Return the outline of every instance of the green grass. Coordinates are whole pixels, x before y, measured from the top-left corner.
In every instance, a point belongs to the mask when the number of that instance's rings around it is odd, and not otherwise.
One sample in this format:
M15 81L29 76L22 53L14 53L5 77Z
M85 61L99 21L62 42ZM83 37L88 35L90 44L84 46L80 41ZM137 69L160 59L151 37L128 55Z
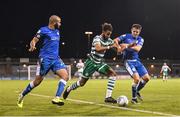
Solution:
M64 106L60 107L51 104L51 98L47 98L34 96L30 95L26 96L24 102L24 107L21 109L16 106L16 102L18 94L17 95L16 91L20 91L24 89L29 82L30 81L11 80L7 81L0 81L0 116L12 116L16 115L20 116L25 115L31 115L38 116L36 115L57 116L101 116L99 115L108 116L135 116L133 115L141 116L158 116L156 114L137 112L119 109L107 107L91 104L87 104L78 102L66 101ZM171 79L166 82L162 82L162 80L151 80L147 85L142 91L142 94L144 98L144 102L138 105L129 104L126 108L131 108L135 109L159 112L177 115L180 115L180 79ZM76 90L71 92L69 96L70 99L75 99L93 102L100 104L104 104L104 98L106 90L107 80L89 80L85 86ZM32 91L31 93L39 94L43 95L52 96L55 94L58 81L56 80L44 80L41 85ZM117 80L113 94L112 96L116 98L121 95L126 95L131 100L131 88L132 80ZM68 82L68 85L75 81L77 80L72 80ZM115 104L108 104L114 106L118 106Z

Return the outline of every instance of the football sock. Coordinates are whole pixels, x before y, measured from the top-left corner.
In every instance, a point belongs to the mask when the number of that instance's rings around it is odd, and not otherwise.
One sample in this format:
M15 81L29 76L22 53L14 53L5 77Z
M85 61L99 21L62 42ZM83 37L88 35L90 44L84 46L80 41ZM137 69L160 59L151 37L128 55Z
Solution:
M64 90L64 88L67 82L63 79L61 79L58 84L58 88L56 93L56 97L60 97L62 93Z
M139 91L145 86L147 82L146 81L142 79L138 84L137 89L137 91Z
M35 87L33 81L31 81L26 88L22 93L23 98L25 95L26 95Z
M80 88L80 81L78 81L74 83L69 87L68 87L67 91L69 92L69 91L77 89L79 86Z
M134 83L132 86L132 99L136 99L137 97L137 84Z
M115 83L116 79L116 77L109 77L107 86L106 97L107 98L112 96L112 91L114 88Z

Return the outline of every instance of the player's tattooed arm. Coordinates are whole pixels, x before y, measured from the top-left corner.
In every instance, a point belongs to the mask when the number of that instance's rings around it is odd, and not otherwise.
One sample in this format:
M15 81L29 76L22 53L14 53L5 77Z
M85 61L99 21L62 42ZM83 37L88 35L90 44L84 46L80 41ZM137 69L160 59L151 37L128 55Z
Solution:
M30 45L29 51L31 52L35 50L36 50L36 43L40 40L36 37L35 37L31 40Z

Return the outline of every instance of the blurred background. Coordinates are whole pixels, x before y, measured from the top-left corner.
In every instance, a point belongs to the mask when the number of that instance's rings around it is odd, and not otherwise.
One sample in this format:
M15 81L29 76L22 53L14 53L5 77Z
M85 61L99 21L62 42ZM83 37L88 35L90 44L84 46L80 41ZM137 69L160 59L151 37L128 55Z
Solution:
M113 31L112 38L115 38L125 33L129 33L132 23L140 23L143 27L141 35L145 41L144 45L140 53L140 58L142 58L143 62L148 69L152 77L159 77L159 73L162 65L165 61L172 68L172 72L169 74L173 77L179 76L180 72L180 53L179 55L180 47L179 45L180 41L180 28L179 24L180 18L180 1L178 0L127 0L73 0L31 0L25 1L21 0L15 1L7 0L5 1L1 1L0 6L1 20L0 37L0 79L8 78L12 79L16 78L27 77L28 69L28 65L35 65L38 57L38 50L32 53L28 53L29 43L40 27L48 25L48 18L54 14L58 15L62 18L61 35L61 40L60 55L61 57L67 65L71 65L72 76L76 70L75 64L77 63L78 59L86 59L86 55L90 52L90 47L93 37L101 33L101 23L108 22L112 24L114 29ZM108 51L105 57L108 64L115 68L121 74L127 74L123 67L121 59L121 55L117 56L116 52L112 51ZM88 36L85 32L92 32L92 34ZM38 47L41 46L39 42Z

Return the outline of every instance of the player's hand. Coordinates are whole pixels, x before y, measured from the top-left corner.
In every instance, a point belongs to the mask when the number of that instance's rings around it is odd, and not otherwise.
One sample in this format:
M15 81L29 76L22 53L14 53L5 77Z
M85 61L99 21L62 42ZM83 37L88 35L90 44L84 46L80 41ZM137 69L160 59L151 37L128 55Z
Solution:
M127 46L130 44L123 44L125 43L121 44L120 45L123 50L129 47Z
M112 48L118 48L118 46L115 42L111 47Z
M35 50L36 50L35 43L32 41L31 40L29 51L32 52Z
M132 47L137 45L137 41L132 42L134 43L129 44L129 47Z
M29 52L34 52L32 51L36 50L36 47L30 47L29 50Z

